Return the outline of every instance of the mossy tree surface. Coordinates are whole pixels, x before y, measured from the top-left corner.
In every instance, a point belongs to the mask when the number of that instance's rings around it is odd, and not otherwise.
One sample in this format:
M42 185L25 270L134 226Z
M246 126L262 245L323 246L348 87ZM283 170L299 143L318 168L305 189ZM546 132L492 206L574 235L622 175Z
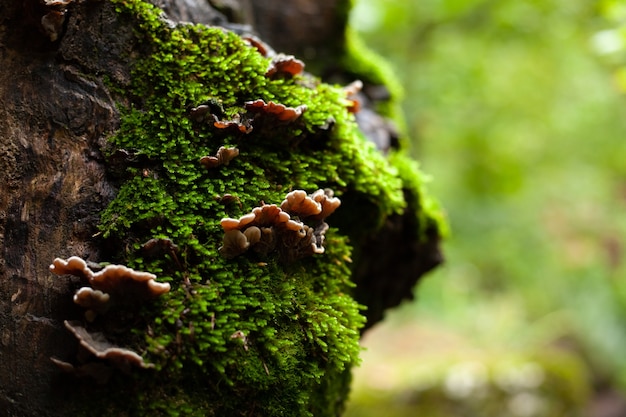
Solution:
M359 361L359 331L365 324L362 307L352 298L351 264L359 255L352 242L376 233L390 216L404 215L411 209L417 237L438 225L438 214L423 194L422 177L401 150L386 158L360 135L343 90L305 75L270 78L265 75L270 61L236 34L220 28L167 22L158 8L141 1L114 0L119 14L135 21L136 35L147 57L136 60L130 85L110 84L121 99L122 122L119 130L110 139L104 152L110 156L111 172L120 186L116 197L101 216L100 235L114 250L117 262L153 273L173 287L170 293L146 307L131 327L107 336L128 342L156 368L138 373L129 391L127 381L121 384L126 396L118 403L107 401L111 416L123 409L134 415L198 415L331 416L340 414L348 391L351 367ZM225 217L239 217L265 202L280 204L286 193L296 188L312 192L321 188L331 188L343 202L326 236L325 253L293 261L271 255L264 257L249 253L228 260L218 254L223 234L219 221ZM245 113L244 102L259 99L294 107L306 104L307 109L299 119L286 123L266 117L248 134L191 121L189 109L205 102L220 103L225 120ZM228 164L207 171L199 162L200 157L214 154L220 146L237 147L241 153ZM179 249L147 257L141 245L152 238L170 239ZM228 193L237 199L226 201L222 197ZM106 390L117 391L115 380ZM119 163L119 154L128 156Z

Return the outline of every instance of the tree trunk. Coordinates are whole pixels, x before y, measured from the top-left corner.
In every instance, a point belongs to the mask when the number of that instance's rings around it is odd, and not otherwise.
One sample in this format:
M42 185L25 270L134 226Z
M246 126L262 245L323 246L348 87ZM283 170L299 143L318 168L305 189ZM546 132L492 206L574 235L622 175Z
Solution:
M0 375L0 416L112 415L340 415L349 385L349 369L357 360L359 330L381 319L384 310L409 297L417 278L440 262L438 213L423 190L420 176L402 149L372 150L355 127L352 113L356 100L375 106L377 98L367 82L362 94L322 84L308 73L284 69L298 61L273 54L264 43L246 36L253 33L280 49L310 59L317 74L355 74L335 59L349 53L344 35L347 12L346 2L281 2L214 2L166 0L157 3L168 14L162 16L139 0L94 1L0 0L4 14L0 19ZM258 229L273 231L272 245L229 251L221 218L241 219L256 206L279 204L287 193L298 188L323 201L341 200L341 207L327 218L290 211L309 244L292 241L284 223L268 225L257 218ZM109 261L156 274L156 280L170 286L169 293L157 297L134 284L122 290L96 286L94 276L104 276ZM77 290L85 286L111 293L112 304L101 310L76 304ZM388 122L376 114L363 112L389 136L387 144L395 144ZM59 268L72 255L87 261L78 270ZM226 27L221 31L199 29L181 21ZM218 150L220 146L239 151L230 162ZM242 219L233 234L250 237ZM112 356L123 350L123 360ZM358 303L369 308L359 313Z

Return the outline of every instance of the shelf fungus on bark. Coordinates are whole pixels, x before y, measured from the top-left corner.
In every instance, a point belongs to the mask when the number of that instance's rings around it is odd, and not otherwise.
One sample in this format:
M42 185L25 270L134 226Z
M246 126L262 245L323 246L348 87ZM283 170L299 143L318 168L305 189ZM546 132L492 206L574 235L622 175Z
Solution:
M336 210L340 206L341 202L338 198L334 197L333 191L329 189L324 190L320 189L308 196L304 190L295 190L287 194L284 201L281 204L281 209L293 215L297 215L301 220L322 221Z
M251 124L251 119L242 116L236 113L231 120L224 120L218 119L216 115L211 115L213 119L213 126L218 129L227 129L231 128L245 134L252 132L253 128Z
M257 50L262 56L267 57L272 57L276 55L276 53L268 44L264 42L259 38L253 35L248 34L242 36L242 39L249 45Z
M351 83L345 86L343 89L346 95L346 106L349 112L353 113L357 113L360 111L361 107L362 96L361 92L363 88L363 82L359 80L356 80Z
M237 219L225 218L220 221L224 232L223 244L219 249L220 254L227 258L232 258L251 250L262 255L266 255L275 250L283 259L292 260L315 254L324 253L324 236L329 227L323 220L338 208L341 200L333 196L332 190L319 190L309 195L303 190L296 190L287 194L280 207L274 204L267 204L254 208L251 212Z
M73 275L78 277L87 282L93 289L108 293L114 293L127 296L129 295L136 296L140 298L154 298L166 293L171 289L169 283L161 283L156 281L156 275L146 272L136 271L123 265L108 265L98 272L94 272L89 268L84 260L76 256L72 256L66 260L57 257L50 266L50 271L57 275Z
M239 114L235 114L230 120L224 119L225 113L222 103L219 100L211 99L189 110L189 118L196 123L207 123L218 129L231 129L246 134L250 133L253 129L250 118L247 118Z
M290 77L301 74L303 72L305 65L302 61L296 58L292 55L279 54L273 56L265 75L269 78L273 79L283 75Z
M147 368L152 368L153 364L147 364L139 354L129 349L119 347L109 342L102 333L97 332L91 333L79 323L75 322L65 321L64 325L78 340L81 346L97 358L106 360L117 368L128 372L132 367Z
M79 363L75 365L65 361L55 358L50 358L53 363L64 372L72 374L78 377L88 377L93 379L100 384L105 384L113 374L113 370L117 369L127 374L131 372L133 368L149 369L155 366L144 361L143 357L136 352L130 349L121 347L114 344L107 340L103 333L97 332L90 332L78 322L70 321L64 321L65 328L72 333L79 342L82 352L79 352Z
M251 101L244 102L244 106L249 112L263 114L267 114L272 116L279 121L284 122L291 122L296 120L306 111L307 107L306 105L300 105L294 108L285 106L285 105L271 101L267 103L262 99L259 99Z
M134 270L123 265L108 265L95 273L81 257L73 256L67 259L55 258L49 268L55 275L73 275L79 277L82 282L89 285L77 290L73 298L74 303L86 309L85 316L87 326L99 328L113 328L120 324L115 321L127 320L141 302L157 297L170 291L170 284L157 282L154 274ZM78 376L92 377L98 382L105 383L112 373L112 367L128 373L133 367L152 368L152 364L147 364L140 355L130 349L119 347L108 341L103 333L90 331L79 322L65 321L65 326L78 340L82 348L90 354L86 357L79 355L78 360L79 364L75 365L55 358L50 358L60 369ZM98 315L104 315L115 309L125 309L122 314L114 315L114 318L107 318L106 326L101 326L94 321Z
M210 169L218 167L224 165L228 165L232 159L239 155L239 148L227 148L223 146L218 149L218 150L215 156L205 156L200 158L200 162L205 168Z

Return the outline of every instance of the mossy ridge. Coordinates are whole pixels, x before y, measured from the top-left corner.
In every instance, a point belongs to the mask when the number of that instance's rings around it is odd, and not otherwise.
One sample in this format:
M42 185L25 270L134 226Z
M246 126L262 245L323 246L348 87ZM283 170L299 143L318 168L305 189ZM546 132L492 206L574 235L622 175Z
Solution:
M111 149L124 149L148 162L126 170L117 197L103 214L101 228L103 235L124 244L120 258L130 266L159 274L160 280L171 281L174 290L146 315L149 326L136 329L137 334L148 333L143 352L162 374L185 389L152 386L137 404L137 414L190 415L174 405L193 401L195 414L207 415L210 410L231 415L250 412L252 408L262 415L332 415L328 404L312 400L311 394L321 401L324 392L342 387L345 392L347 371L358 359L358 330L365 321L350 294L349 246L346 238L330 228L326 254L286 266L268 258L264 267L246 256L227 261L216 254L221 238L220 218L238 216L261 202L279 203L288 189L331 187L340 195L349 189L370 199L379 219L403 209L402 183L396 172L372 146L364 142L346 108L342 89L300 78L269 80L264 75L269 61L234 34L221 29L195 25L168 26L159 9L142 1L114 1L120 13L130 13L138 22L138 35L152 51L151 57L136 64L130 89L133 104L124 110L121 128L111 142ZM247 136L216 132L209 126L194 125L187 116L188 108L213 98L221 101L227 116L242 111L244 101L260 98L294 106L306 104L308 109L297 123L271 131L257 130ZM175 258L146 259L139 249L147 239L170 238L181 248ZM213 154L220 145L238 146L241 154L227 166L207 172L197 162L201 156ZM217 197L229 192L238 197L240 204L224 206ZM333 119L334 127L329 131L320 128ZM239 331L246 338L232 338ZM162 394L167 400L157 401Z

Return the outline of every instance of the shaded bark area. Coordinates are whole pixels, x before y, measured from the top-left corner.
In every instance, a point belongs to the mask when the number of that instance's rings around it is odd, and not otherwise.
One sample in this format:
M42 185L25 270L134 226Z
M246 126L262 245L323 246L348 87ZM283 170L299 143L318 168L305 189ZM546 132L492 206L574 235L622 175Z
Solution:
M80 316L79 308L72 303L71 296L78 283L54 278L47 269L54 258L76 255L92 261L108 260L107 247L97 236L98 215L116 195L115 183L109 178L101 151L108 135L117 129L120 117L115 102L125 97L114 97L104 84L107 78L124 85L130 78L130 64L142 48L134 42L132 27L116 14L111 4L105 1L70 2L54 42L42 27L41 19L52 11L37 0L22 2L0 0L3 15L0 21L0 201L0 369L0 415L40 416L57 414L55 406L71 398L72 385L60 384L59 374L49 358L72 356L77 348L75 340L63 327L63 319ZM229 9L216 10L206 2L186 0L165 0L160 3L172 19L224 25L233 20L238 30L254 27L276 48L319 60L333 55L342 37L345 14L336 1L321 5L314 1L278 2L272 1L235 4ZM411 296L411 289L421 274L440 262L436 236L423 243L403 247L399 256L395 250L400 240L416 238L407 231L413 226L399 216L390 220L379 236L370 237L364 244L362 264L356 267L358 301L369 306L370 325L382 318L383 310ZM368 254L380 251L381 242L385 253L375 257ZM303 31L302 22L309 23Z
M49 405L65 396L55 388L57 372L49 360L50 356L61 356L78 348L63 327L62 319L79 314L71 300L71 282L53 278L48 269L51 260L58 256L77 254L93 260L101 259L103 249L94 237L100 212L114 196L116 190L107 179L100 150L107 133L115 130L120 117L99 73L122 79L128 77L128 66L120 60L125 31L102 31L117 24L113 11L101 4L86 4L72 9L68 17L68 33L59 42L51 42L41 32L37 21L46 10L33 3L22 7L21 3L4 1L1 6L5 12L1 27L0 72L0 225L0 408L2 415L47 415Z

